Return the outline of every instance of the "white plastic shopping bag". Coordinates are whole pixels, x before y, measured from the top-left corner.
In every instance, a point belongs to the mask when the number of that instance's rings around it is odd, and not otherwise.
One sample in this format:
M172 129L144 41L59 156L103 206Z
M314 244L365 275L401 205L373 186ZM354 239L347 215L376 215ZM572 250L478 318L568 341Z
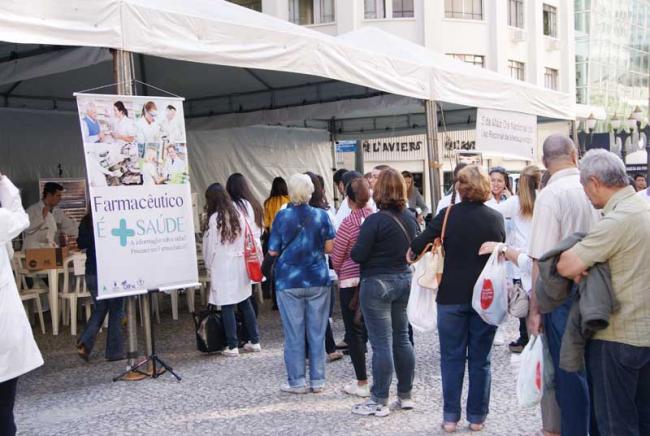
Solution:
M531 407L539 403L542 397L544 386L543 377L544 379L544 352L542 340L539 336L531 336L527 345L521 354L521 357L517 381L517 396L519 405L523 407Z
M435 329L437 325L437 311L435 299L437 293L431 289L425 288L419 285L416 277L414 276L411 283L411 289L407 307L407 313L408 319L414 330L421 332L429 332Z
M506 273L506 261L500 258L497 246L494 250L474 286L472 301L472 307L486 323L493 325L498 325L505 321L508 311L508 295Z

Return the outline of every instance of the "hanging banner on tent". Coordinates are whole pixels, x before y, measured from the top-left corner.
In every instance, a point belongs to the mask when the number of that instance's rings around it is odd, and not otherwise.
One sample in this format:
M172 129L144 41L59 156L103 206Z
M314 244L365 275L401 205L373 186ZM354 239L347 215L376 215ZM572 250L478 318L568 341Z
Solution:
M174 98L76 94L86 162L98 271L98 299L141 294L150 289L172 289L195 286L198 280L191 191L188 174L188 151L186 143L182 98Z
M534 156L537 138L537 120L535 115L489 109L478 108L476 126L476 150L488 154L493 153L531 161L535 160Z

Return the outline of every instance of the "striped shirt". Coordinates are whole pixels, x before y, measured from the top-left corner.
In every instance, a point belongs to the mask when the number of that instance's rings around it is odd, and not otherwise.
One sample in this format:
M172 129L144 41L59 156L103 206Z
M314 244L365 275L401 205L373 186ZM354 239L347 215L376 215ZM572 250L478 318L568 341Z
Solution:
M344 288L353 287L358 285L360 276L360 266L351 259L350 255L352 248L357 241L359 234L361 225L367 216L373 213L372 208L367 208L353 210L342 222L337 232L331 257L332 264L339 278L339 287Z

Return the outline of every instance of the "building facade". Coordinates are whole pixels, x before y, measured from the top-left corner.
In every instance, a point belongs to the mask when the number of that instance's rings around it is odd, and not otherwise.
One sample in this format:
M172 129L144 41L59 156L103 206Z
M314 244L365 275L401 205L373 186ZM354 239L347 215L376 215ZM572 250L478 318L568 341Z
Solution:
M578 103L604 107L609 119L615 117L625 120L638 105L647 116L648 108L650 69L650 0L575 0L576 74L576 99ZM596 131L608 131L609 122L599 122Z
M575 93L574 32L574 17L573 0L230 0L235 3L335 36L367 26L372 26L466 62L541 86L567 93Z

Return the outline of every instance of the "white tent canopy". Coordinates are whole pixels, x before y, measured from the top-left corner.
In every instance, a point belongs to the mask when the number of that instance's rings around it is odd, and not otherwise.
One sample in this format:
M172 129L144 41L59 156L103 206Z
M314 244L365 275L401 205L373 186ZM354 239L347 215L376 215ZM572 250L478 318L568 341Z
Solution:
M235 95L257 91L275 91L263 95L257 94L253 99L263 99L266 109L288 89L295 92L296 78L300 85L310 84L309 93L320 94L311 100L308 92L305 102L317 102L334 94L341 98L348 97L358 98L379 92L421 99L431 99L462 106L504 109L556 119L574 119L574 105L570 96L519 82L486 70L479 70L409 42L372 28L367 28L336 38L219 0L70 0L55 2L40 1L36 11L32 2L9 0L0 3L0 41L26 44L45 44L58 46L99 47L115 48L162 58L249 69L290 73L312 76L279 77L271 86L261 86L267 81L251 79L258 88L234 87L218 96ZM171 71L178 83L187 71ZM67 63L71 68L84 67L83 63ZM146 81L161 84L147 74ZM182 89L176 90L188 98L192 97ZM192 73L200 73L201 67L195 66ZM216 94L203 94L205 99ZM341 87L336 81L349 85Z
M431 99L465 106L497 109L518 112L559 119L573 119L575 110L574 96L537 86L459 61L392 34L373 27L364 27L336 38L354 46L364 48L375 53L380 53L403 62L416 62L428 70L427 75L430 79Z
M443 112L441 122L449 129L465 127L475 119L474 108L478 106L500 108L534 114L543 119L573 119L573 105L566 95L548 91L449 59L411 43L377 31L368 30L336 38L220 0L72 0L27 2L16 0L0 1L0 109L6 125L34 126L34 131L22 136L16 128L11 135L0 132L0 151L16 164L16 170L25 171L24 180L34 180L35 175L54 176L51 164L19 165L20 157L51 156L70 163L79 161L80 140L73 93L114 83L110 48L133 51L135 78L183 97L189 132L212 132L199 135L202 146L220 149L219 129L265 125L307 128L304 138L318 150L314 168L332 168L331 158L323 148L329 136L315 134L310 128L328 129L340 137L388 136L409 130L424 131L423 99L437 99ZM138 85L138 95L160 95L152 86ZM34 137L41 125L55 133L36 141ZM229 151L236 153L244 144L231 139ZM75 165L74 175L83 176L83 166ZM251 138L238 130L231 138ZM275 134L273 145L284 142ZM259 179L259 186L271 181Z

